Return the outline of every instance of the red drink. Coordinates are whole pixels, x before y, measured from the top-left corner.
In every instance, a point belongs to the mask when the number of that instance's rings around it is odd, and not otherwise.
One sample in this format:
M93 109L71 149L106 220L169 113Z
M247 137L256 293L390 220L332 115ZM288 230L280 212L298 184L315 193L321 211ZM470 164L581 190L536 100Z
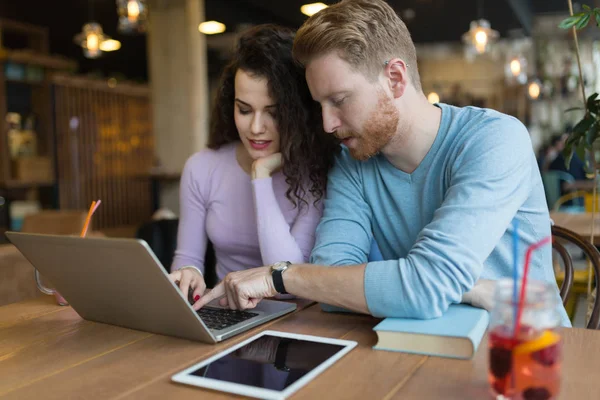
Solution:
M488 376L494 396L502 395L508 398L531 400L544 400L556 398L560 387L560 376L562 343L560 335L553 330L537 331L525 326L516 341L512 336L513 332L505 327L497 327L489 336L490 360L490 370Z
M493 397L497 399L526 400L548 400L557 398L560 388L562 349L562 340L554 315L554 311L541 305L545 301L529 302L525 304L522 323L519 332L515 337L513 324L514 306L512 301L505 303L497 303L490 322L488 342L489 348L489 364L488 379ZM528 283L533 296L537 291L536 283ZM548 296L546 291L542 296Z

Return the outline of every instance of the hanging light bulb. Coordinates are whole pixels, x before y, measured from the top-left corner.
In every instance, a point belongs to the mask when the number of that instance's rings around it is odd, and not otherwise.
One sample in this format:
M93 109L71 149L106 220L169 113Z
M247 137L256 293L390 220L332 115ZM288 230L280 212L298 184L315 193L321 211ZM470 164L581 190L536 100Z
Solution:
M130 22L136 22L139 16L140 12L140 6L138 2L139 1L131 0L127 2L127 14L128 12L127 18L128 18Z
M105 41L111 39L103 33L102 27L97 23L91 22L84 25L81 32L74 37L74 41L83 48L84 56L88 58L98 58L101 54L101 44Z
M520 75L521 71L521 63L519 59L518 58L514 58L510 61L509 66L512 76L516 77L516 76Z
M527 60L522 56L514 56L508 60L505 68L505 72L506 82L511 83L516 82L520 84L527 84Z
M302 5L300 9L302 13L310 17L323 9L327 8L329 6L321 2L316 2L318 3L314 3L306 4Z
M116 50L120 49L121 45L120 41L112 39L108 39L100 43L99 47L101 51L106 52L116 51Z
M528 97L533 100L537 100L539 98L541 91L541 85L539 81L538 80L534 80L529 83L528 88Z
M208 35L223 33L226 29L225 25L217 21L212 20L210 21L206 21L199 24L198 28L199 32Z
M119 16L118 28L118 32L127 34L132 33L144 33L147 29L147 15L148 11L147 0L116 0L117 8L117 12Z
M440 102L440 98L439 94L434 91L428 94L427 98L429 102L429 103L433 104L438 103Z
M464 43L478 54L482 54L488 51L490 45L496 41L499 36L498 32L492 29L488 20L482 19L471 21L469 31L463 34L462 38Z

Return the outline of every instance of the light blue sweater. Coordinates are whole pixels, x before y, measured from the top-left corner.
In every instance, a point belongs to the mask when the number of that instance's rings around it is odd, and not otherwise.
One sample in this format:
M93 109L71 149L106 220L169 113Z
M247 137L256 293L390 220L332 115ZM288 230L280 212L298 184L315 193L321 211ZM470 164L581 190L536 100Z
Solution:
M541 179L527 130L518 120L492 110L471 107L459 108L439 103L442 112L441 125L431 149L416 170L411 175L398 170L381 154L363 162L354 160L344 147L330 173L323 217L317 229L316 243L310 260L313 264L337 266L362 264L374 258L369 256L374 239L384 261L375 261L367 263L364 285L367 304L372 315L382 317L432 318L440 316L453 303L460 303L463 294L471 289L479 278L492 279L511 277L513 267L512 220L519 220L521 269L527 247L551 234L550 220ZM529 279L553 282L559 296L551 261L551 247L547 244L532 255ZM559 298L558 307L565 327L571 324Z

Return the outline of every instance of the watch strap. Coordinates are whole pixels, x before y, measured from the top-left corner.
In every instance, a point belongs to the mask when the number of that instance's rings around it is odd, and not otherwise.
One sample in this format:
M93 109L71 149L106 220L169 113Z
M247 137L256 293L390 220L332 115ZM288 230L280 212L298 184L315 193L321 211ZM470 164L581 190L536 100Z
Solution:
M285 270L281 270L273 269L272 274L273 283L276 290L279 294L287 294L284 284L282 274Z

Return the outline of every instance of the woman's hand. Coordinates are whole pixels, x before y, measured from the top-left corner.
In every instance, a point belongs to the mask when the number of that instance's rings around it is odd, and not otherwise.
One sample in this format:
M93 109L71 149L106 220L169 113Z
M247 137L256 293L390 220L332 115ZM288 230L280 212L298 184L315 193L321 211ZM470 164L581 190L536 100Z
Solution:
M184 267L169 274L169 279L173 282L180 288L182 297L187 300L192 299L190 301L193 305L201 299L206 289L204 278L200 272L196 268Z
M254 161L252 165L252 179L257 179L270 177L273 173L282 167L283 163L282 154L278 152L265 157L260 158Z

